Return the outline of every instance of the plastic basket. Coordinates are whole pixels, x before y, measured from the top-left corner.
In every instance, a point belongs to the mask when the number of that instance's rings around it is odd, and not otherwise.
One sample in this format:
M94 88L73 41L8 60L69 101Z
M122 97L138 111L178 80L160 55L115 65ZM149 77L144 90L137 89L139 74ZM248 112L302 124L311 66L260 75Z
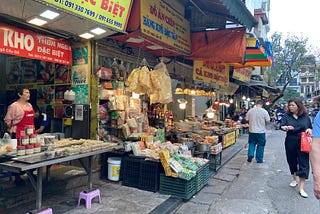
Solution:
M221 166L222 152L217 153L219 154L210 154L209 159L209 165L210 169L214 170L215 171Z
M160 174L160 186L159 190L160 194L170 195L176 197L184 199L189 199L197 192L196 179L194 176L191 180L186 180L178 178L168 177L163 174Z
M160 173L164 171L160 163L161 162L151 161L144 161L144 157L131 156L123 158L121 167L122 181L122 185L132 187L148 191L157 192L159 189Z
M128 157L124 157L122 160L121 165L121 169L120 167L122 178L122 185L130 187L133 187L138 188L139 186L140 168L141 158Z
M149 191L156 192L159 190L160 172L160 171L162 167L160 164L160 162L148 161L141 161L140 164L139 184L138 188L144 190Z
M200 190L208 183L210 174L209 164L208 163L204 165L198 170L196 175L195 178L197 190L198 191Z

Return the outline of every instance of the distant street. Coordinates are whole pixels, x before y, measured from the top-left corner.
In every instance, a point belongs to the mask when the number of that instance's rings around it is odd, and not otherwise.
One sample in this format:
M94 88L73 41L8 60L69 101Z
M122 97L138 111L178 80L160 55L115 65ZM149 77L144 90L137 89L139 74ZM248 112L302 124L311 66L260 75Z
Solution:
M285 214L320 214L320 204L313 194L313 181L311 172L308 180L306 181L305 190L310 196L306 199L301 197L298 193L298 187L294 188L290 187L291 176L286 161L284 146L285 133L280 130L268 130L267 137L267 143L265 151L265 163L259 165L254 159L251 164L246 161L246 157L247 149L244 149L223 167L219 172L209 180L209 185L205 186L195 197L184 203L173 213L178 214L198 213L205 214ZM248 138L243 136L240 140L243 142Z

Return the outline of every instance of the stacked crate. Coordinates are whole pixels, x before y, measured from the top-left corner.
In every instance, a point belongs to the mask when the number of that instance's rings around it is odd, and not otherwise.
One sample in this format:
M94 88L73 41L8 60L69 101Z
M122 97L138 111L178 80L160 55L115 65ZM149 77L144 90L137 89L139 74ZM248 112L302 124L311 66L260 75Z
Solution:
M208 163L199 168L196 175L196 176L188 180L166 176L163 174L160 175L160 188L159 190L160 194L171 195L175 197L176 197L188 200L189 199L199 191L208 183L210 175L209 165Z

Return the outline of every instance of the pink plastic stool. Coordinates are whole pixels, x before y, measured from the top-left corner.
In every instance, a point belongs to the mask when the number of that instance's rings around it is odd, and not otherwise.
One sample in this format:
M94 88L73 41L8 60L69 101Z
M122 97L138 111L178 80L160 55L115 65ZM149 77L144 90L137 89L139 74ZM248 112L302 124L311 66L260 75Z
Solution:
M48 208L46 209L36 213L37 214L52 214L52 209L50 208Z
M91 207L91 203L92 199L98 196L99 198L99 203L101 203L100 192L100 191L101 190L97 189L95 190L94 190L90 192L83 192L85 191L80 192L78 202L78 206L80 206L80 202L82 198L83 199L86 201L86 209L92 208Z
M50 208L44 208L40 210L36 210L25 213L27 214L53 214L52 209Z

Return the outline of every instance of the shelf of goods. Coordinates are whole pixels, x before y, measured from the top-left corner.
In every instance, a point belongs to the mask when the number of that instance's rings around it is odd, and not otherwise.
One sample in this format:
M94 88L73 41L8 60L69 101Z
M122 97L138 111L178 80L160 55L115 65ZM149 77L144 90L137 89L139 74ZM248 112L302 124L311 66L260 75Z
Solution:
M209 164L210 163L208 163L204 165L199 169L198 169L195 176L189 180L184 179L165 176L165 174L160 174L160 186L159 190L160 194L170 195L175 197L184 199L188 200L189 199L199 191L208 183L210 175Z

